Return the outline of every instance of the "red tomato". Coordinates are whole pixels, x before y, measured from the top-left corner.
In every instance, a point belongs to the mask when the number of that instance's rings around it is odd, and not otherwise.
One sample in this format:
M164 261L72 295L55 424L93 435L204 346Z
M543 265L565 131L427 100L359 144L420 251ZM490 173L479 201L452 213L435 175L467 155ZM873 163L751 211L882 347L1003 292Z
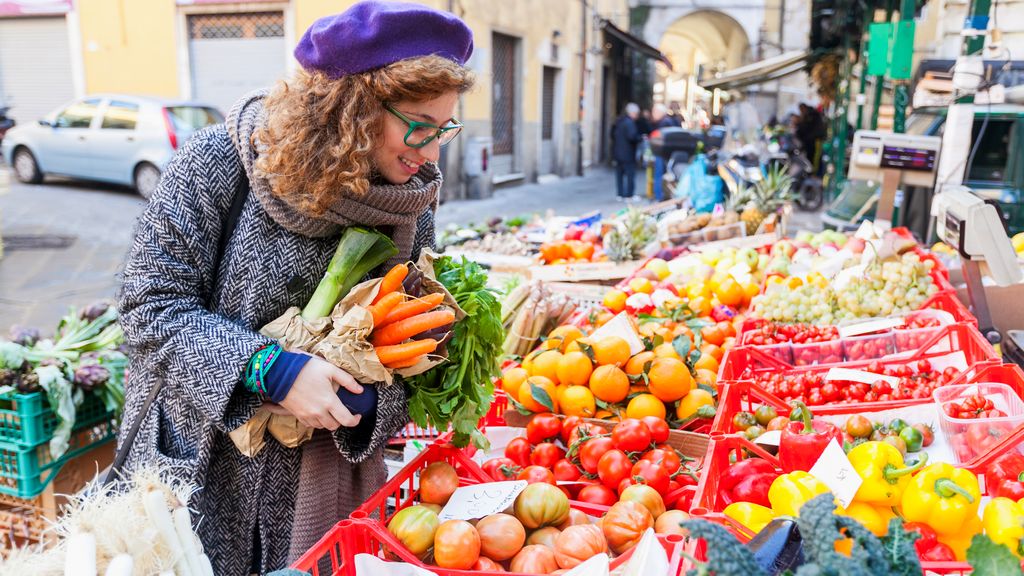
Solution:
M585 422L580 422L571 432L569 438L568 446L571 446L579 441L581 437L584 438L589 438L599 436L605 432L602 429L593 424Z
M920 537L914 543L915 548L920 556L925 551L933 547L937 541L937 533L929 525L918 522L906 522L903 527L909 532L917 533Z
M577 416L568 416L562 422L562 428L560 436L563 442L566 446L570 446L571 434L575 429L583 420Z
M636 484L635 480L631 477L627 477L621 481L617 488L617 493L621 496L625 489Z
M530 444L537 445L550 439L559 437L562 430L562 424L560 419L552 413L539 413L532 417L526 427L527 438Z
M581 489L577 497L578 501L607 506L610 506L616 503L618 499L617 494L607 486L594 484L594 485L586 486Z
M631 476L653 488L662 495L667 494L670 478L669 474L661 464L647 460L640 460L631 468Z
M552 471L556 481L577 481L581 476L581 471L573 463L566 459L561 459L552 466Z
M652 438L650 429L641 421L637 419L627 419L618 423L613 429L612 434L612 438L617 448L623 451L629 452L646 450L650 446Z
M648 428L651 434L652 441L658 444L665 442L668 438L670 433L670 428L665 420L656 416L644 416L641 420Z
M530 458L531 448L529 441L523 437L518 437L509 442L505 449L505 457L509 458L517 465L525 467L531 464Z
M519 480L526 480L528 484L543 483L554 485L556 484L554 476L552 472L546 468L540 466L532 465L523 469L519 474L517 478Z
M621 450L610 450L600 457L598 468L598 475L602 483L606 486L613 489L618 487L622 480L629 477L632 464L627 455Z
M593 474L597 473L599 461L604 454L615 448L615 445L612 439L608 437L602 437L589 440L584 443L580 449L580 458L581 464L586 472ZM578 429L582 428L586 424L581 424Z
M520 468L512 459L508 458L497 457L484 462L482 467L485 472L496 481L501 481L512 480L518 475Z
M531 464L541 466L547 468L551 468L554 464L565 456L565 451L554 443L547 442L536 445L531 455Z
M679 470L682 464L680 457L674 450L666 450L658 448L646 452L641 458L641 460L646 460L657 463L660 463L670 476Z

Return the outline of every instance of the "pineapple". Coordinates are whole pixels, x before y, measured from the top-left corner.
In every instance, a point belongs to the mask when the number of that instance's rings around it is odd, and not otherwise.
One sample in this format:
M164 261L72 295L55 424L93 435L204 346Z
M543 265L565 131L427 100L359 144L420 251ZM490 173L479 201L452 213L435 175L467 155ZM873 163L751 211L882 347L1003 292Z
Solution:
M632 259L632 250L627 233L626 233L617 226L604 235L603 240L603 247L606 254L612 261L619 262L627 261Z
M611 230L604 235L603 244L605 252L612 261L620 262L637 259L643 257L645 247L656 239L657 233L657 225L654 218L639 210L630 208L619 221L615 222Z
M732 208L738 210L742 208L738 219L745 224L748 235L754 235L768 215L775 212L786 203L793 200L793 179L787 172L787 167L776 165L769 169L763 178L752 187L748 186L742 189L731 200Z

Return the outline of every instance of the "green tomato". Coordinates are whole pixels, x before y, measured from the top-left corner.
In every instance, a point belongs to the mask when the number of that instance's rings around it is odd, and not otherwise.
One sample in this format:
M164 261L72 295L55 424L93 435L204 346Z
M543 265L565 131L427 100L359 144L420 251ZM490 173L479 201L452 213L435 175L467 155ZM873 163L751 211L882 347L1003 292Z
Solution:
M746 439L752 441L754 440L766 432L766 429L762 426L756 424L749 427L744 431L744 435Z
M741 411L734 416L732 421L734 427L737 432L744 431L753 426L758 424L757 420L753 414L745 411Z
M924 437L923 433L911 426L907 426L900 431L899 436L906 444L908 452L917 452L922 448Z
M763 426L767 426L774 418L778 416L776 409L769 405L763 405L758 407L754 414L757 423Z
M903 419L898 418L891 421L888 426L889 430L899 434L903 429L910 425Z

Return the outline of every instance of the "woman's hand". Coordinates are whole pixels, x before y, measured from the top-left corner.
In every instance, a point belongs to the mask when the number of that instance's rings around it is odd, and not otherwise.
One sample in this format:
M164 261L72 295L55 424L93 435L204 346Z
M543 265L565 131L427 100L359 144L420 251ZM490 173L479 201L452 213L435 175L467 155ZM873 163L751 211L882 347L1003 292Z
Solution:
M351 414L335 393L342 386L355 394L361 393L363 389L349 374L325 360L314 355L300 371L293 384L291 389L280 405L304 424L312 428L323 428L333 431L341 426L354 427L360 422L360 416Z

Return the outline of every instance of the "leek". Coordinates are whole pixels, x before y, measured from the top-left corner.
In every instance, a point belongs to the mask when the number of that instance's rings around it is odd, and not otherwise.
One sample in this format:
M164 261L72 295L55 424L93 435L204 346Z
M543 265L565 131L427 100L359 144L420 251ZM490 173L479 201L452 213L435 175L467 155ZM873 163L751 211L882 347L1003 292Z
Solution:
M345 231L322 279L301 315L304 320L313 320L330 315L335 306L360 280L367 273L397 254L397 249L390 239L375 231L357 227L350 227Z

